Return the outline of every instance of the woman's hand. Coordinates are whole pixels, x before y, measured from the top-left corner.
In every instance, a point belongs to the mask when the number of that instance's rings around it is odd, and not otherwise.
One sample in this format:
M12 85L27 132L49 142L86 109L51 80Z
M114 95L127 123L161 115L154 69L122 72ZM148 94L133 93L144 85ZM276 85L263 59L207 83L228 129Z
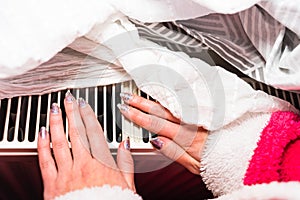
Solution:
M38 141L38 154L40 167L44 185L44 199L51 199L69 192L87 187L100 186L107 184L111 186L119 186L123 188L128 188L135 191L133 175L133 160L129 148L129 138L120 144L117 157L118 165L115 162L111 154L101 128L92 109L83 99L79 99L77 103L69 91L64 102L66 113L68 120L68 125L69 133L72 149L70 149L64 131L62 116L61 111L57 104L52 105L50 117L50 125L51 139L54 156L52 156L50 145L50 136L43 126L41 129Z
M122 114L128 119L151 132L159 135L158 137L151 140L151 144L163 154L171 159L176 161L193 173L199 175L200 173L200 156L208 134L207 130L200 127L183 124L177 118L173 117L171 113L158 103L151 101L139 96L126 93L121 93L121 97L126 104L119 105Z

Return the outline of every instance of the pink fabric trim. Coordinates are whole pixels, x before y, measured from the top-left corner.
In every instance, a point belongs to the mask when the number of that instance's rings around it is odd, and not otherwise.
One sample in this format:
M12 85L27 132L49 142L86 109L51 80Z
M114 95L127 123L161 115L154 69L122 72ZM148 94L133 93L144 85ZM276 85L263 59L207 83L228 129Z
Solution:
M296 141L289 145L284 154L281 166L281 170L280 172L282 181L300 181L300 139L296 140Z
M251 159L247 170L244 179L244 184L248 185L265 183L269 183L273 181L282 181L283 179L281 173L282 166L281 166L285 152L285 151L289 144L295 141L300 138L300 129L299 116L291 112L274 112L271 117L269 123L262 132L261 137ZM291 169L288 163L285 163L285 169ZM283 178L286 182L287 177Z

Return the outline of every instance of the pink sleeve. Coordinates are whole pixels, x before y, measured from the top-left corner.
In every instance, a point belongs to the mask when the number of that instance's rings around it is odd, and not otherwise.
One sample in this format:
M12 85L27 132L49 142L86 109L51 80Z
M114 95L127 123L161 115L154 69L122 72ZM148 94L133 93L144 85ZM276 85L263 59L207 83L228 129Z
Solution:
M285 181L300 181L300 127L299 116L291 112L286 112L280 111L272 113L249 113L232 123L219 130L210 133L203 152L201 160L201 175L208 188L217 196L225 195L242 188L246 185L252 185L272 182L276 181L280 182Z
M244 179L244 184L248 185L264 183L268 183L274 181L288 181L295 180L300 181L300 144L300 129L299 116L290 112L276 112L272 114L269 124L264 128L257 146L252 157Z

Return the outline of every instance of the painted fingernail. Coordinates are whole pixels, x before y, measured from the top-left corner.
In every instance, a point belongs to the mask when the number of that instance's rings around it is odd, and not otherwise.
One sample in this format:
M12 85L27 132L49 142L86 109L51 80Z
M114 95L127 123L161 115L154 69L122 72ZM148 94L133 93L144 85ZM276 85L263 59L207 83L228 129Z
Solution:
M83 98L79 98L78 101L78 105L83 108L84 107L86 106L86 102Z
M129 106L125 104L117 104L117 106L121 111L128 112L129 110Z
M41 138L43 139L47 138L46 137L47 132L45 127L41 127L40 130L40 132L39 133Z
M71 90L68 90L65 95L65 98L68 103L70 103L74 101L75 99L71 92L69 91Z
M153 138L155 139L150 140L150 142L156 149L160 150L163 146L164 145L163 141L158 138Z
M130 150L130 139L128 136L124 142L124 146L126 150Z
M59 112L59 107L57 103L53 103L51 107L51 113L54 114L58 114Z
M133 95L129 93L122 93L124 92L120 93L120 97L124 100L123 101L127 102L131 100L133 97Z

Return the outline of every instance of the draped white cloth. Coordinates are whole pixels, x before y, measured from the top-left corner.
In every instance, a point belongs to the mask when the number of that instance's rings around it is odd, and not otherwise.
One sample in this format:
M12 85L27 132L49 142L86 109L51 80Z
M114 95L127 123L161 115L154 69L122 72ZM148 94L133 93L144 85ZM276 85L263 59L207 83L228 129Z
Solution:
M0 74L3 93L0 98L5 98L12 94L13 88L21 87L24 73L27 80L27 88L42 92L46 88L54 85L56 89L71 87L76 87L76 80L88 86L92 86L117 82L126 79L132 78L140 88L157 100L175 115L187 123L200 125L210 130L216 130L233 121L248 112L273 112L277 110L293 110L294 108L287 103L262 92L256 91L236 76L219 67L212 67L199 59L191 58L184 53L171 51L152 42L140 38L135 26L129 21L128 17L145 21L164 21L194 18L216 12L230 13L237 12L250 7L258 1L248 0L241 3L223 2L216 6L216 1L163 1L153 1L149 0L126 2L120 0L108 1L91 0L87 2L82 0L48 1L29 0L25 2L13 0L8 2L1 2L0 15L0 26L5 28L0 34L1 39L0 58ZM48 67L49 74L45 70L43 76L36 75L33 69L42 70ZM66 47L77 53L59 52ZM17 89L19 95L30 93L30 89L26 91ZM101 82L89 81L89 77L98 78ZM59 76L65 77L59 82L53 83ZM74 64L74 71L66 69ZM65 71L76 73L76 77L71 75Z
M80 0L65 0L61 1L57 0L48 1L30 0L26 1L16 0L7 1L1 0L0 15L0 25L1 29L0 34L1 39L0 44L0 53L1 57L0 62L0 78L4 78L10 76L24 73L28 70L34 68L53 57L57 52L61 50L75 40L75 39L88 33L95 24L100 24L104 25L113 22L114 16L122 14L141 21L148 22L173 21L173 20L194 18L200 16L206 15L212 12L209 8L216 8L217 11L234 12L249 7L259 0L248 0L241 3L226 3L222 2L219 6L213 6L216 2L204 3L207 1L184 1L178 0L174 1L136 0L129 1L113 0L92 0L88 1Z

